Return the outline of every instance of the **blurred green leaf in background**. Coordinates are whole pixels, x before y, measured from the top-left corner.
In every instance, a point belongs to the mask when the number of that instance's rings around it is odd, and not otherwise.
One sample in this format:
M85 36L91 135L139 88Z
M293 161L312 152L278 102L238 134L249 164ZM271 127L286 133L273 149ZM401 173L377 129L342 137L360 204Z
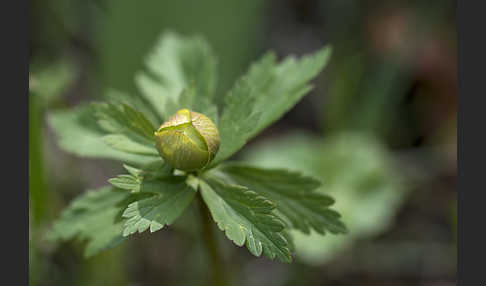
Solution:
M318 190L324 194L331 194L336 200L336 206L342 214L342 219L349 229L348 235L336 237L328 235L322 236L312 233L308 235L293 231L294 241L299 258L311 264L318 264L328 262L345 249L352 246L353 242L357 239L369 238L384 231L391 223L398 207L406 197L407 188L404 182L404 178L393 163L393 158L390 152L374 138L362 133L344 133L323 139L306 133L296 133L270 140L255 146L243 155L248 162L262 167L273 168L288 168L292 170L301 170L306 175L313 176L322 180L323 184Z

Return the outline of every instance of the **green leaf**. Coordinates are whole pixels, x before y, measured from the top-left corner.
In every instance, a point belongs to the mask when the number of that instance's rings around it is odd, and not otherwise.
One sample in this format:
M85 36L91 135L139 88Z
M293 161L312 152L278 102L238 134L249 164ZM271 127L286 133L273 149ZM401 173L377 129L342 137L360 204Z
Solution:
M151 162L145 165L139 170L138 171L138 175L144 177L142 178L150 180L163 179L172 176L173 174L174 169L164 162L164 161L161 160L157 161ZM125 167L129 172L133 174L133 170L131 171L126 165Z
M100 251L110 248L118 244L124 240L122 233L124 221L121 215L123 210L133 201L143 196L139 194L132 194L109 187L104 187L94 190L90 190L82 194L72 201L69 206L62 212L61 216L54 224L52 228L47 234L47 238L52 241L59 240L65 241L78 237L80 240L87 241L86 247L84 253L86 257L92 256Z
M251 93L251 88L247 80L243 78L238 81L235 86L228 94L225 98L225 108L219 120L218 130L221 138L221 144L217 154L211 165L215 165L232 155L236 151L244 146L249 138L253 128L256 126L260 117L260 112L254 112L255 108L254 109L255 100L251 97L247 95Z
M209 45L200 37L184 37L171 32L165 32L160 38L158 42L146 60L147 71L138 73L135 79L137 85L141 91L142 95L154 106L160 117L166 120L175 113L178 109L186 108L206 114L208 109L212 109L215 107L210 102L214 96L217 78L216 75L216 59ZM190 97L191 93L183 93L184 89L188 89L191 85L195 88L196 97Z
M150 122L154 126L160 126L162 122L162 118L158 115L153 106L152 106L142 97L137 94L137 95L128 94L124 92L110 88L103 95L103 97L106 101L118 104L125 104L131 106L138 111L144 115Z
M286 58L279 64L275 64L275 56L270 53L265 57L266 61L262 64L256 63L250 70L247 76L251 86L258 90L254 93L256 96L256 108L263 111L257 127L253 128L252 137L256 135L269 125L276 121L295 105L300 99L312 89L312 85L308 82L320 73L327 63L330 57L332 49L329 45L311 54L306 55L298 59L292 55Z
M95 111L95 115L98 119L99 126L106 132L111 134L103 137L103 142L115 149L129 153L158 157L158 153L155 148L154 133L154 127L146 117L141 113L137 111L127 104L123 103L93 103L93 107Z
M95 110L94 115L97 117L99 126L108 133L125 135L132 139L150 146L154 140L154 128L150 121L142 114L127 104L123 103L104 103L92 103Z
M351 247L358 241L365 239L371 239L382 233L392 225L394 217L401 206L405 201L410 190L410 178L407 177L404 166L397 168L395 158L386 147L375 138L365 134L353 132L346 132L321 138L307 134L291 134L258 144L246 150L244 158L251 164L264 168L277 168L284 166L321 180L324 184L316 190L318 193L331 195L336 201L333 206L342 216L342 220L350 231L345 236L323 236L313 231L308 235L296 230L290 232L295 241L296 251L297 256L304 262L312 264L320 264L328 262Z
M309 83L325 66L331 54L331 47L325 47L316 52L298 59L293 56L288 57L280 63L276 63L276 57L274 53L267 53L262 59L251 66L247 74L239 80L228 95L222 114L219 127L221 134L221 149L215 160L214 165L222 161L238 151L244 144L282 116L296 104L312 87ZM242 130L242 134L235 135L231 130ZM255 118L258 114L258 119Z
M128 164L123 164L123 166L131 175L135 176L139 176L141 172L141 170L136 168L132 166L126 165Z
M127 175L128 174L124 174L122 175L118 175L117 178L113 178L108 180L109 183L118 188L131 191L134 192L139 192L140 190L141 179L136 176L131 174Z
M289 263L292 259L289 248L289 244L285 238L283 233L284 229L284 224L273 212L275 205L270 201L264 197L244 187L235 185L228 185L217 179L212 177L206 177L204 181L200 180L201 194L219 228L224 231L227 237L239 246L245 245L252 254L259 257L262 253L270 259L276 258L281 261Z
M196 194L195 190L185 183L186 177L173 177L157 180L144 180L140 186L140 193L152 193L154 196L131 203L123 213L123 217L128 218L124 227L123 236L127 236L136 232L142 233L148 229L152 232L159 230L165 226L172 224L183 212L189 205Z
M147 155L156 157L160 155L159 154L154 146L148 146L131 140L126 136L122 134L110 134L102 137L102 141L109 146L113 148L124 152L143 155Z
M46 105L56 100L65 93L68 87L73 83L76 78L77 74L75 67L70 61L61 60L39 70L34 65L30 67L31 73L29 76L29 90L40 96L44 105Z
M134 192L139 192L142 184L144 180L150 180L165 179L169 178L172 174L173 169L161 160L149 163L143 166L139 169L128 165L124 165L124 167L130 174L125 174L119 175L115 178L112 178L108 180L109 183L116 187Z
M320 186L320 182L308 176L304 176L299 173L281 169L266 169L239 164L223 164L219 169L233 181L238 184L245 186L275 202L277 206L276 209L289 225L307 234L313 229L318 233L323 234L327 231L335 234L340 233L346 233L346 227L340 220L340 215L335 211L328 208L335 202L330 196L320 193L314 191Z
M55 111L48 114L48 123L52 128L57 137L59 146L65 151L72 153L79 156L95 158L104 158L127 162L137 165L144 164L156 160L160 160L160 156L145 156L133 154L129 154L112 148L106 145L101 139L105 133L99 127L93 115L93 109L89 106L82 105L69 110Z

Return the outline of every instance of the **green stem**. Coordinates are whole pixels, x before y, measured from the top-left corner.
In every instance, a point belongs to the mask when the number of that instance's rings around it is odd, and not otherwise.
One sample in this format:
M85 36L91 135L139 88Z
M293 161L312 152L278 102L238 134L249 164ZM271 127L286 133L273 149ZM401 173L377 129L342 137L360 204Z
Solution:
M43 111L41 99L39 96L30 92L29 97L29 200L31 212L31 216L30 217L32 225L36 227L40 225L46 219L46 208L47 196L45 184L44 172L43 155L42 151L43 147L42 135L43 129Z
M213 282L208 285L221 286L228 286L228 281L221 256L218 248L216 244L216 239L212 228L213 226L212 220L208 209L202 198L201 194L199 189L198 194L197 193L203 235L203 239L210 258L210 262L211 280Z

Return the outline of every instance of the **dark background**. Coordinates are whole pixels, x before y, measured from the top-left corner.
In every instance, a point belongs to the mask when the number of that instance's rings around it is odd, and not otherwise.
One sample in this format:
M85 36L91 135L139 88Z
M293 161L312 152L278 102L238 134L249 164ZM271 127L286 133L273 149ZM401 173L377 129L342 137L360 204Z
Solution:
M235 247L220 234L222 249L235 280L242 285L456 285L456 188L457 42L455 1L222 1L39 1L31 1L30 14L29 65L31 77L46 86L45 93L29 102L30 134L30 279L32 285L188 285L204 284L207 265L197 238L171 228L150 235L146 234L86 261L82 256L82 242L73 242L54 245L44 241L41 236L71 199L87 189L105 185L107 179L121 172L121 165L109 161L78 158L60 150L45 119L45 113L99 97L107 86L136 94L132 75L143 66L143 58L155 42L160 32L169 29L188 35L196 33L205 36L219 57L219 98L246 69L250 63L271 48L280 56L312 52L326 44L333 44L333 53L329 66L314 82L315 89L278 122L252 141L238 157L271 165L285 163L274 159L264 146L280 143L279 148L293 148L305 141L291 136L304 132L323 144L315 157L326 163L318 170L308 170L329 181L338 204L341 197L354 203L336 209L358 220L386 206L357 230L350 237L326 238L312 242L312 249L326 250L331 240L347 240L333 252L328 251L311 256L304 250L291 266L253 257L245 250ZM373 190L377 185L368 183L376 177L385 185L388 193L401 195L382 196L375 200L368 192L352 193L354 189ZM396 166L392 174L382 167L368 167L375 158L375 148ZM338 136L350 133L361 134L341 152ZM347 184L351 173L364 180L357 184ZM373 138L373 144L365 143L364 138ZM308 162L295 162L305 168ZM369 208L361 208L365 200Z

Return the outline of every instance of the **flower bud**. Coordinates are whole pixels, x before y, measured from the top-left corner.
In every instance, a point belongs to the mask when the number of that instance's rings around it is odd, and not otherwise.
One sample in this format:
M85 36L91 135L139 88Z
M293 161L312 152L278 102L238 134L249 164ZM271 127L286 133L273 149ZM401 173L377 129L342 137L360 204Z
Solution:
M200 169L208 165L215 156L219 148L220 142L219 133L215 124L209 118L202 114L185 109L181 109L164 123L160 127L155 133L156 141L156 147L160 155L168 164L177 169L185 171L192 171Z

